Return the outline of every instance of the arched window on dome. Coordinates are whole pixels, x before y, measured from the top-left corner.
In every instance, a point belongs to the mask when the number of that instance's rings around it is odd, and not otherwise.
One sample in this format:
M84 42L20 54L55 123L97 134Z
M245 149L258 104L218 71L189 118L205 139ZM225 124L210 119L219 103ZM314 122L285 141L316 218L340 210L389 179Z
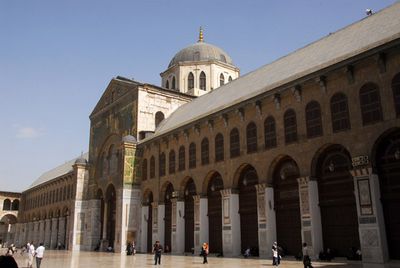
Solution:
M166 87L168 90L169 88L169 81L167 79L166 84L165 88Z
M224 85L225 81L224 75L221 73L220 76L220 86Z
M230 77L229 75L228 82L231 82L233 80L231 76Z
M194 87L194 76L192 72L190 72L188 76L188 90L193 89Z
M175 77L173 77L172 82L171 89L174 89L172 90L176 89L176 81Z
M163 113L160 111L158 111L155 115L155 127L157 128L162 121L163 121L165 117Z
M202 90L206 90L206 76L204 72L202 71L200 74L200 89Z

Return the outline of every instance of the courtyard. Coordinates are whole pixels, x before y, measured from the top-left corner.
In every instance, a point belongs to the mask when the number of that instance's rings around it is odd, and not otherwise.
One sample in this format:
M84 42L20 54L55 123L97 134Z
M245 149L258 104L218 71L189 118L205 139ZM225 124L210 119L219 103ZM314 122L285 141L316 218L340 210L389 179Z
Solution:
M154 266L153 255L145 254L137 254L133 256L128 256L115 253L95 252L82 252L60 251L48 250L45 254L41 267L44 268L76 268L80 267L91 268L108 268L113 267L117 268L128 267L149 267ZM271 260L265 259L222 258L213 257L209 257L209 264L203 265L201 257L185 256L163 255L160 266L164 267L185 268L204 267L204 266L224 268L225 267L229 268L242 267L272 267ZM359 262L350 262L343 260L338 260L329 263L319 262L313 262L313 267L326 267L330 268L349 267L400 267L400 263L395 262L385 265L363 265ZM303 267L302 263L289 257L283 260L280 267ZM26 256L20 254L19 250L14 256L20 268L26 267L27 261Z

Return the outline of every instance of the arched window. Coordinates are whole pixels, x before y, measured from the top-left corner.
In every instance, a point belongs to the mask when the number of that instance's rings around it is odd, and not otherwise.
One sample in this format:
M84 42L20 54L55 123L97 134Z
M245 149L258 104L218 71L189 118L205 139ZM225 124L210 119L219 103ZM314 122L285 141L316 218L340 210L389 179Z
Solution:
M223 135L220 133L218 133L215 138L215 160L216 162L223 161L224 159L224 142Z
M11 203L10 199L5 199L3 202L3 210L11 210Z
M189 146L189 168L195 168L196 166L196 147L195 143L191 143Z
M400 117L400 73L399 73L393 78L392 82L392 86L394 101L396 113L397 117Z
M323 134L320 104L316 101L310 101L306 106L306 122L307 134L307 138L312 138L316 137L324 135Z
M163 113L161 111L157 111L159 112L156 112L155 117L155 127L157 128L162 121L163 121L165 117Z
M160 154L159 159L159 175L160 177L165 176L166 160L165 154L164 152Z
M240 139L239 132L237 128L233 128L230 133L230 157L232 158L240 156Z
M190 72L188 76L188 90L193 89L194 87L194 76L192 72Z
M155 160L154 156L151 156L150 161L150 177L151 179L155 177Z
M220 76L220 86L224 85L225 81L224 75L221 73Z
M206 76L204 72L202 71L200 74L200 89L202 90L206 90Z
M269 116L265 119L264 124L264 130L265 148L268 149L274 148L277 146L276 133L276 126L274 117L270 116Z
M175 172L175 151L173 150L172 149L169 153L169 174L174 174Z
M179 156L178 154L179 162L178 167L179 171L181 171L185 170L185 148L186 147L182 146L179 149Z
M294 111L295 110L290 109L286 111L284 115L284 123L285 139L285 143L288 144L292 143L297 141L297 126L296 115Z
M337 132L350 129L351 128L350 123L348 107L348 103L346 95L342 93L335 93L337 94L333 95L330 101L331 116L332 124L332 128L333 132Z
M166 88L169 89L169 81L167 79L166 84Z
M233 80L231 76L230 77L229 75L228 82L231 82Z
M203 138L203 139L201 143L201 161L202 165L206 165L209 164L209 142L207 138Z
M172 79L171 89L176 89L176 80L174 76Z
M368 83L362 86L359 93L360 103L363 125L373 124L377 122L382 121L383 116L382 115L382 111L380 98L379 89L377 85L373 83Z
M246 131L247 153L252 153L257 151L258 144L257 141L257 127L255 123L254 122L250 122L247 126Z

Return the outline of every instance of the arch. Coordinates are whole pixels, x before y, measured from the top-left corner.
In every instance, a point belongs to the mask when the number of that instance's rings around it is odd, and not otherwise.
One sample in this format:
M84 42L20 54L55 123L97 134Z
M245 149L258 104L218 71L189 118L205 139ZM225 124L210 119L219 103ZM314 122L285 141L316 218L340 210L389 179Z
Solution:
M193 141L189 146L189 169L192 169L196 167L196 145Z
M157 111L155 115L155 127L156 129L165 118L165 116L163 112L159 111Z
M370 82L363 85L360 89L359 93L360 107L363 125L374 124L374 123L382 121L383 119L381 103L379 88L376 84Z
M162 202L166 200L166 199L171 199L172 195L169 195L168 198L165 196L170 192L166 192L170 190L171 190L169 187L173 187L172 188L172 194L174 187L172 183L173 182L166 180L161 187L159 199Z
M223 249L222 244L222 204L220 190L224 189L223 180L221 176L218 172L214 172L209 179L207 187L208 207L209 232L209 237L210 253L222 253Z
M273 174L274 200L274 207L276 215L277 239L288 255L294 255L301 251L301 232L300 209L299 193L297 180L300 176L298 165L290 156L283 156L276 165Z
M230 77L229 75L228 82L231 82L233 80L231 75Z
M178 170L181 171L185 170L185 164L186 166L185 161L186 163L185 158L185 148L182 144L182 146L180 146L178 156Z
M7 200L6 198L3 202L3 210L7 211L10 210L11 210L11 200L7 198Z
M223 161L224 159L224 138L222 134L220 133L218 133L215 138L215 161L218 162Z
M172 79L171 89L175 90L176 88L176 82L175 75Z
M250 153L257 152L258 143L257 140L257 127L255 123L253 122L251 122L247 125L246 130L246 139L247 149L247 153Z
M393 128L384 132L377 140L373 148L373 163L375 172L378 174L380 187L380 198L382 206L385 223L386 236L389 249L389 255L391 259L400 259L400 220L398 212L400 208L400 182L399 178L400 170L400 128Z
M200 84L199 82L200 87L198 87L202 90L206 90L206 76L203 70L200 74L199 80Z
M18 211L19 209L19 205L20 201L18 199L14 199L11 206L11 210Z
M318 137L323 135L323 130L321 114L321 109L320 105L317 101L313 100L308 103L305 108L306 120L307 138L313 138Z
M13 214L7 213L5 214L4 214L0 220L1 223L12 224L14 224L18 222L17 217Z
M160 177L165 176L166 172L165 173L166 165L166 159L165 154L166 153L162 152L159 157L159 175Z
M188 76L188 90L193 89L194 87L194 76L192 72L190 72Z
M186 181L184 188L183 195L184 193L184 209L185 231L185 252L191 252L194 247L194 198L193 198L196 193L196 186L192 178L188 178Z
M151 156L150 161L150 179L153 179L155 176L155 160L154 156Z
M239 132L237 128L233 128L230 133L230 158L234 158L240 156L240 136Z
M176 165L176 160L175 151L173 150L172 149L169 153L169 174L173 174L175 173Z
M392 85L391 85L393 93L393 98L395 107L396 115L398 118L400 115L400 73L397 73L392 80Z
M209 164L209 143L208 138L203 138L202 142L201 143L201 163L202 165L206 165Z
M295 142L297 142L298 139L297 134L297 125L296 114L294 110L292 109L288 109L284 114L284 123L285 139L285 143L288 144Z
M332 129L334 133L337 132L345 130L351 129L350 119L349 115L348 104L347 96L343 93L342 92L338 92L331 97L330 102L331 117L332 125Z
M224 85L225 83L225 78L223 74L224 73L221 73L219 78L220 80L220 86Z
M264 124L264 136L265 148L268 149L274 148L277 146L276 133L276 125L275 120L273 116L269 116L265 119Z

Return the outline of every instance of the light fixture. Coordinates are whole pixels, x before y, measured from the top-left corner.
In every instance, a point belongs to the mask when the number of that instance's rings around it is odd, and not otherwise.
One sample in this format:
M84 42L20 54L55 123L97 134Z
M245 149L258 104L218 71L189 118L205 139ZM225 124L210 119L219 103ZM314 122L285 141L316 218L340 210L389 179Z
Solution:
M398 148L397 148L394 154L396 160L400 160L400 149Z
M333 162L332 161L330 162L328 167L330 172L333 172L335 170L335 166Z

